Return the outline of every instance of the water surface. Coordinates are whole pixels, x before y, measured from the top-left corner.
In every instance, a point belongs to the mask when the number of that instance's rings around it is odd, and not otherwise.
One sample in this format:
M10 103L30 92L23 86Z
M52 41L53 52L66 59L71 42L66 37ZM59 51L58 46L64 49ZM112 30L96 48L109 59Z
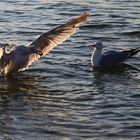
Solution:
M1 42L5 42L14 39L18 40L17 44L27 44L43 32L47 31L68 20L86 10L90 13L87 23L82 26L78 32L67 41L56 48L47 55L32 65L28 70L17 75L7 76L0 76L0 140L18 140L75 139L101 140L105 139L109 140L116 139L140 139L140 65L139 54L137 58L129 60L126 64L107 70L92 69L90 62L90 58L92 50L89 45L98 40L103 41L106 46L110 46L106 50L135 48L140 46L140 2L137 0L130 1L126 0L88 0L84 1L80 0L73 0L67 1L57 0L53 2L50 0L22 0L18 1L8 0L0 0L0 38Z

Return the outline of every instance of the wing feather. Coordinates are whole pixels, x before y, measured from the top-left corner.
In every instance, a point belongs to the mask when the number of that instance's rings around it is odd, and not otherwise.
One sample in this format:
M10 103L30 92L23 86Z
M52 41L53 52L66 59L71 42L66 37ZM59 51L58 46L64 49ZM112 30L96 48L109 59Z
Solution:
M78 28L81 24L82 23L86 20L89 14L87 12L83 12L79 17L77 17L66 23L56 27L56 28L53 29L48 32L46 32L39 36L39 37L27 46L31 47L29 46L34 46L36 50L40 51L45 55L51 50L58 45L64 42L65 41L78 30ZM41 57L41 56L37 55L39 54L34 53L30 55L28 65L33 64L31 63L37 60L37 59Z

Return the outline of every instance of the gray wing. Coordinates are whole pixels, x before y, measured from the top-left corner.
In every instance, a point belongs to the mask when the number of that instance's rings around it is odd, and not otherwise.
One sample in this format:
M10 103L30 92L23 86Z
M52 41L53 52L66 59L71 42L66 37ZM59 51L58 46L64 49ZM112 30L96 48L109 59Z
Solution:
M57 27L53 29L48 32L44 33L38 38L32 42L32 43L27 46L31 47L29 46L34 46L37 51L41 51L43 54L44 55L45 55L51 50L58 45L62 43L66 40L77 31L78 28L81 24L82 23L86 20L89 14L87 12L83 12L80 16L75 18L68 22ZM37 59L41 57L42 56L40 56L35 53L30 55L28 65L29 65L33 62L37 60Z
M130 51L122 51L118 52L114 51L111 51L104 53L101 58L100 61L100 65L105 66L111 66L116 65L123 62L129 58L130 58L131 54Z

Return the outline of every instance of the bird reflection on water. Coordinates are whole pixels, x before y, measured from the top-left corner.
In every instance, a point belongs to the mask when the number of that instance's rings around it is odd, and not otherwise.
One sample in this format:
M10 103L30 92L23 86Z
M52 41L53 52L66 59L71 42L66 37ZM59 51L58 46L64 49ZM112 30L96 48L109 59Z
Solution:
M97 68L93 67L92 70L93 68L93 72L97 71L95 72L99 71L101 73L115 74L116 72L116 74L119 73L117 74L126 73L129 71L133 70L138 72L139 70L140 72L140 69L134 65L126 63L118 65L117 66L109 67L95 67Z
M42 89L41 85L39 85L39 80L31 76L23 75L25 74L21 74L19 75L10 75L5 77L5 79L1 79L0 83L1 82L6 82L5 87L1 87L0 90L6 92L1 92L0 95L0 121L0 127L1 133L0 131L1 136L0 139L3 135L3 138L9 138L8 135L5 136L4 134L9 134L11 135L10 138L16 134L20 135L26 133L31 126L25 125L27 123L27 119L34 125L35 122L33 121L33 117L37 116L41 116L41 114L36 114L35 111L39 106L39 102L43 101L44 103L47 102L49 95L51 95L47 90L47 85L45 88L45 92L43 92L40 88ZM44 114L47 118L47 113L45 114L44 112ZM42 101L41 98L44 98ZM32 132L31 130L33 129L30 129L31 133ZM27 130L24 129L28 128L27 129Z

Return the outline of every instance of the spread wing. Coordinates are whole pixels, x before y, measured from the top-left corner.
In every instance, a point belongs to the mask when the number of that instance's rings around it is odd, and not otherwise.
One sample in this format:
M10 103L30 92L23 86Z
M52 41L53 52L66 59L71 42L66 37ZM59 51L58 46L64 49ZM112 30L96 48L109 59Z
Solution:
M66 40L78 30L78 28L81 24L83 22L87 19L87 16L90 15L86 12L84 12L78 17L77 17L66 23L56 27L56 28L53 29L48 32L46 32L41 35L35 40L30 44L27 46L31 47L29 46L34 46L36 51L41 51L43 55L45 55L51 50L58 45L62 43ZM35 53L31 54L30 55L28 65L33 64L31 63L37 60L37 59L41 57L41 56Z

